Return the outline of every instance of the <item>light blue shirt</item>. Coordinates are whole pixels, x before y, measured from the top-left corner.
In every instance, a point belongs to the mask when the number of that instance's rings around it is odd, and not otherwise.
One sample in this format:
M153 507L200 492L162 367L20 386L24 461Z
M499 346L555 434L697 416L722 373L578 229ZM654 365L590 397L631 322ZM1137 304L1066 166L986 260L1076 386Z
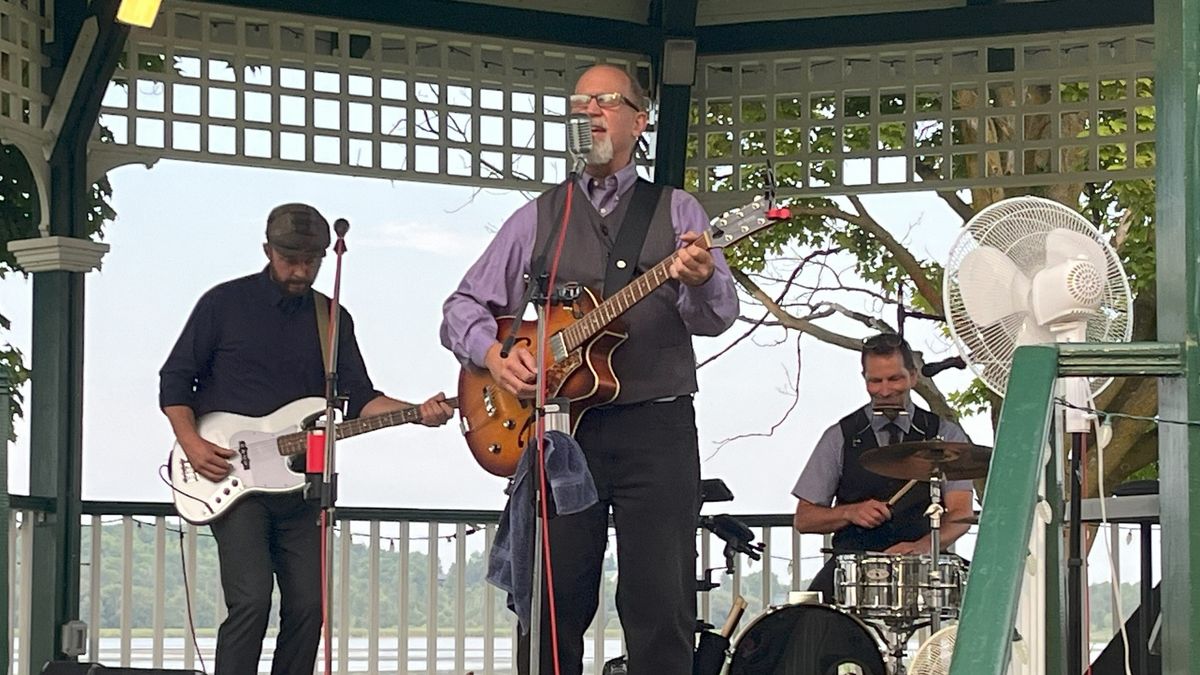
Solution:
M792 491L793 496L826 507L831 506L842 475L845 441L839 424L834 424L827 429L819 440ZM890 421L886 416L874 414L873 405L869 403L862 408L866 413L876 436L877 444L881 447L888 444L888 433L883 429ZM938 437L946 441L970 442L962 428L953 421L940 418ZM905 434L910 430L914 406L911 400L906 403L907 415L899 415L894 422ZM946 481L945 491L972 491L974 486L970 481Z

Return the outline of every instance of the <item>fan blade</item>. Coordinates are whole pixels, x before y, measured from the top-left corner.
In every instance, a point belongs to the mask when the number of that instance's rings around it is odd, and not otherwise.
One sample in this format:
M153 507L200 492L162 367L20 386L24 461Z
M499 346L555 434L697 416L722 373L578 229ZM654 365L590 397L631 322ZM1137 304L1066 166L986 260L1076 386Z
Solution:
M957 625L951 625L936 632L920 645L907 672L911 675L947 675L950 671L950 667L957 638Z
M993 247L984 246L971 251L964 256L957 272L958 283L965 308L972 321L981 326L987 326L1012 314L1026 312L1029 307L1028 302L1029 280L1003 252Z
M1091 237L1083 233L1062 228L1057 228L1048 232L1045 239L1046 261L1046 267L1051 267L1065 261L1085 256L1103 276L1109 266L1103 247Z

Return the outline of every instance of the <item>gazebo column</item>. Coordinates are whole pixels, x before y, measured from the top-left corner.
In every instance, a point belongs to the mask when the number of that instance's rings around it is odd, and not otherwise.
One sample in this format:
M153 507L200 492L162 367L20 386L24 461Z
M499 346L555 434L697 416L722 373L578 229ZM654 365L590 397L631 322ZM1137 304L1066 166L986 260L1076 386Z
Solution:
M76 655L65 651L63 625L79 618L81 549L80 545L85 273L97 267L108 246L88 240L87 219L92 185L87 172L87 143L95 127L102 98L128 34L128 28L114 23L118 0L60 0L54 4L55 42L45 46L51 61L42 78L53 101L46 126L55 133L47 150L50 177L48 227L41 238L12 242L10 246L21 268L33 275L30 425L30 495L48 500L48 512L32 524L31 594L34 599L29 625L23 629L22 659L37 673L46 661ZM45 157L29 157L30 162L45 161Z
M1196 128L1200 109L1200 46L1196 38L1200 25L1200 0L1158 0L1155 4L1155 56L1157 123L1157 244L1158 340L1182 344L1186 377L1159 379L1159 414L1166 420L1200 420L1200 327L1200 271L1196 270L1200 247L1200 129ZM1162 538L1162 635L1163 673L1200 673L1200 646L1195 641L1200 632L1200 428L1192 425L1164 424L1159 426L1159 467Z
M691 93L695 75L695 32L698 0L664 0L659 7L661 15L657 17L663 38L652 55L655 73L659 84L658 113L654 179L656 184L683 187Z

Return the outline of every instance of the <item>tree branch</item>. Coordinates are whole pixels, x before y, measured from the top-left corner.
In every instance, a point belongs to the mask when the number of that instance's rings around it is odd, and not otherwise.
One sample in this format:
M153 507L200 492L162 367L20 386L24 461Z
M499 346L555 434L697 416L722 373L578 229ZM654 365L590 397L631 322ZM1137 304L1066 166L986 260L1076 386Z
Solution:
M862 341L830 331L812 322L794 316L782 309L776 301L768 295L743 272L733 267L731 271L735 279L751 296L765 307L767 311L779 321L780 325L811 335L824 342L850 349L860 349Z
M976 214L970 205L958 197L957 193L952 190L937 190L935 194L946 203L966 222ZM934 171L931 167L918 163L915 168L916 173L924 181L932 183L941 180L941 176Z
M762 304L778 321L781 326L808 334L826 343L857 352L861 352L861 340L836 333L807 320L795 317L782 308L743 272L735 268L730 270L734 277L752 297ZM931 378L920 376L914 390L924 398L933 413L945 419L957 419L958 415L946 398ZM919 352L914 352L918 372L924 361Z
M928 301L937 314L943 313L940 288L928 277L920 263L907 248L897 240L867 212L860 199L854 195L849 195L848 198L860 214L851 221L858 225L878 240L885 249L891 253L897 263L913 281L919 293Z

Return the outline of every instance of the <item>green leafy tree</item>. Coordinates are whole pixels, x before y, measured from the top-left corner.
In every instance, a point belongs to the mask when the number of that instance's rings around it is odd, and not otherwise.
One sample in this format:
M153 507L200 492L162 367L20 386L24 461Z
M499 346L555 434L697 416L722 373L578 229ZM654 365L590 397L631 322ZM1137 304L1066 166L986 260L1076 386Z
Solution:
M986 206L1012 196L1037 194L1077 209L1105 235L1121 257L1135 293L1133 339L1154 339L1156 328L1154 238L1155 185L1153 179L1119 180L1012 188L988 185L988 178L1016 173L1014 152L997 150L974 154L946 153L944 140L949 133L951 146L1005 144L1052 138L1055 124L1062 137L1101 138L1097 160L1099 169L1149 168L1155 164L1153 78L1101 80L1095 88L1085 81L1038 85L990 84L985 92L955 89L946 101L941 93L917 93L910 102L905 93L782 97L774 100L775 138L752 128L767 119L766 99L740 100L740 133L733 135L734 102L710 102L692 111L693 121L704 115L708 129L732 128L689 137L688 155L729 159L729 165L709 168L704 182L714 190L738 189L755 190L763 188L768 146L784 159L804 147L817 159L806 164L782 161L775 168L781 186L837 185L843 161L832 161L838 154L914 150L914 171L962 220L944 227L957 229ZM943 316L940 262L923 255L899 234L906 226L870 212L856 194L837 199L821 197L790 200L793 218L738 244L726 253L738 282L763 310L739 340L761 326L782 327L852 351L860 348L860 341L834 328L849 319L875 332L896 329L882 316L894 317L897 304ZM1153 474L1158 444L1154 424L1117 418L1105 455L1104 480L1109 489L1130 477ZM922 377L915 389L940 416L985 412L997 420L1001 402L978 381L964 391L944 392L931 379ZM1154 379L1129 378L1116 380L1095 402L1100 409L1152 416L1158 404ZM1023 96L1028 103L1050 103L1056 95L1061 102L1113 101L1111 111L1102 104L1095 122L1084 112L1016 115L1003 113ZM905 112L910 105L916 112L965 111L947 127L935 120L908 127L904 122L877 121L876 116ZM1054 149L1022 149L1026 173L1051 173ZM1060 161L1074 168L1088 165L1087 146L1061 148ZM937 183L951 176L979 179L970 192L938 188ZM1131 124L1149 140L1140 143L1103 142L1104 138L1127 133ZM685 188L698 191L702 177L693 169L685 174ZM737 157L763 158L761 164L733 164ZM1097 472L1093 465L1087 494L1095 494ZM865 299L874 307L868 312L853 309ZM1137 99L1130 115L1126 108L1130 97ZM798 120L810 120L807 132Z

